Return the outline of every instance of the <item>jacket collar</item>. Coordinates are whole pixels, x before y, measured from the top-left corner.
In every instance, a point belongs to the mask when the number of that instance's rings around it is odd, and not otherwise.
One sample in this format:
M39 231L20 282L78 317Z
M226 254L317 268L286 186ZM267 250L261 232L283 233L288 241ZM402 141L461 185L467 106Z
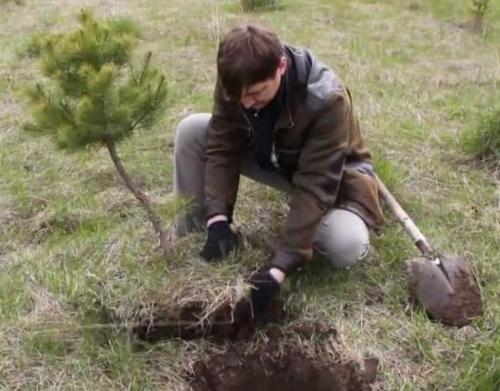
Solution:
M282 95L282 106L280 111L278 117L276 124L276 128L283 129L289 129L293 127L294 123L290 107L290 96L294 93L291 87L293 84L291 79L294 78L295 74L296 74L294 61L286 47L284 47L284 52L287 57L288 66L283 78L282 88L283 88Z

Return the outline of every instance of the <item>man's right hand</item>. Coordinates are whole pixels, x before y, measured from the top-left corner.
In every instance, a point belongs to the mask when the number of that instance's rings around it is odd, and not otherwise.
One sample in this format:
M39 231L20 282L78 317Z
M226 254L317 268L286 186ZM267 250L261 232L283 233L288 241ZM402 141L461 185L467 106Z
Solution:
M235 250L238 244L237 235L232 231L228 222L226 221L217 221L209 225L206 243L200 253L200 256L207 261L218 260L227 256L228 256L231 251Z

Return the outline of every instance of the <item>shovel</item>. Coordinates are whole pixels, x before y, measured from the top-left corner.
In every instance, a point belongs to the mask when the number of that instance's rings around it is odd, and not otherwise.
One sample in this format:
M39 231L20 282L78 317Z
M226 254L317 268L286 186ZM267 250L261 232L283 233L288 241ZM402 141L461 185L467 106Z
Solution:
M433 249L419 229L402 208L380 179L375 175L380 193L383 199L407 233L413 240L423 257L405 261L406 271L409 277L409 296L412 303L419 302L431 318L450 326L462 327L469 324L472 320L483 314L482 298L478 282L472 270L464 257L458 257L444 256Z

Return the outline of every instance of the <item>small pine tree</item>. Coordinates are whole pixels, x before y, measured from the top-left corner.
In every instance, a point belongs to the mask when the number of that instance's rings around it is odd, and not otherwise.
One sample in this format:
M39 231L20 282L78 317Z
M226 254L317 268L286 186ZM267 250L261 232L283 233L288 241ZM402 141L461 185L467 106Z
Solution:
M33 41L31 52L40 58L42 72L51 81L44 86L40 82L27 90L34 123L27 126L29 129L52 135L61 148L80 149L90 145L105 146L108 150L115 167L126 185L145 208L159 238L161 247L165 256L169 253L170 246L159 217L153 210L148 198L129 177L117 153L116 144L133 133L137 129L150 127L164 106L166 99L166 87L164 77L150 65L151 53L147 55L141 69L137 71L131 66L131 55L138 36L138 29L132 22L122 19L111 20L104 22L97 21L89 10L82 10L78 17L81 26L79 30L63 34L49 34L37 35Z
M470 24L472 31L478 33L482 33L484 28L484 21L485 17L488 12L489 8L489 0L472 0L471 9L470 7L471 13L471 19Z

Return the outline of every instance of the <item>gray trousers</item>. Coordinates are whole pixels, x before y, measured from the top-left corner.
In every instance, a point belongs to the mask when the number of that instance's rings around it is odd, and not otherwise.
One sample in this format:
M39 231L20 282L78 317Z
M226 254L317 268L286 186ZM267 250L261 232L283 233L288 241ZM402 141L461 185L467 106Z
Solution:
M208 125L211 115L207 113L192 114L181 121L176 130L174 145L174 193L178 196L189 199L193 201L188 213L178 217L176 221L175 232L177 236L183 236L191 231L204 225L205 217L204 203L205 199L204 189L205 179L205 152L207 141L207 133ZM325 215L320 224L314 239L314 251L320 254L337 267L349 267L355 265L368 253L369 245L369 231L363 220L356 214L343 209L332 209ZM292 192L292 185L285 177L276 172L262 170L249 154L243 158L241 174L258 182L288 193Z

